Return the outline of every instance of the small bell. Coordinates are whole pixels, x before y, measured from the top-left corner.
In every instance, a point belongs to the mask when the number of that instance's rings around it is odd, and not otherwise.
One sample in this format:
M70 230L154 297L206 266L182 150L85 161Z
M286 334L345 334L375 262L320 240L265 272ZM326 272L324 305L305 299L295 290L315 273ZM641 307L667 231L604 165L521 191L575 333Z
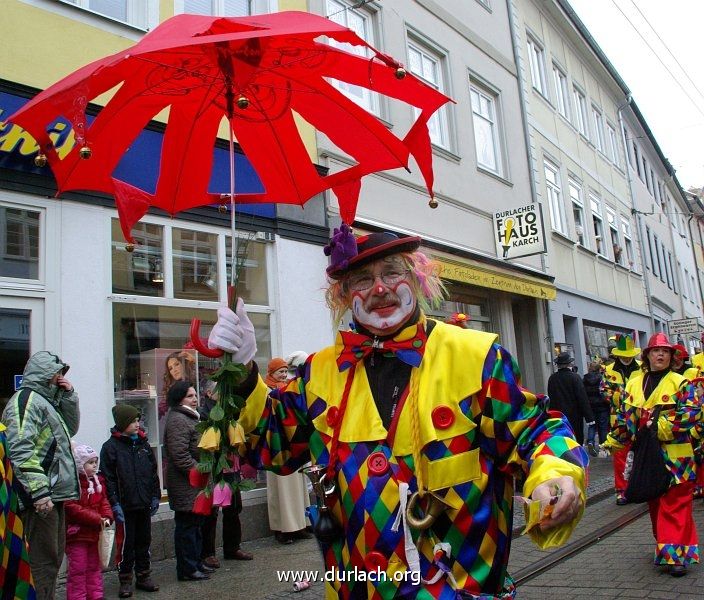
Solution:
M46 155L42 153L38 153L35 157L34 159L34 163L36 167L42 168L46 166L48 161Z
M85 145L80 148L79 153L80 158L85 160L90 159L92 155L92 151L89 146Z
M250 103L249 99L245 96L244 95L240 95L237 99L236 101L238 108L243 109L241 110L247 109Z
M127 243L125 246L125 251L129 253L131 253L134 251L135 247L136 246L132 243Z
M400 80L405 78L407 74L407 71L402 67L400 66L396 69L395 73L395 77Z
M431 198L428 204L431 209L436 209L439 205L437 199L433 198Z
M218 207L218 209L219 213L223 214L227 213L227 206L224 204L220 204Z

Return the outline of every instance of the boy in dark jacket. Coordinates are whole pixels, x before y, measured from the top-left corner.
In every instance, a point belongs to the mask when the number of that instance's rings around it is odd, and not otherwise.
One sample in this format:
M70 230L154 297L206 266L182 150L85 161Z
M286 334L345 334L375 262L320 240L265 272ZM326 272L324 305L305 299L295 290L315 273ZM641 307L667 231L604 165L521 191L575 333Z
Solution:
M111 430L111 437L103 444L100 457L101 471L106 481L108 497L118 527L116 533L118 554L116 558L120 583L118 595L123 598L132 597L132 570L136 572L136 588L154 593L160 589L151 579L150 551L151 537L151 517L157 512L161 493L155 457L145 434L139 427L139 410L128 404L118 404L112 408L115 425Z

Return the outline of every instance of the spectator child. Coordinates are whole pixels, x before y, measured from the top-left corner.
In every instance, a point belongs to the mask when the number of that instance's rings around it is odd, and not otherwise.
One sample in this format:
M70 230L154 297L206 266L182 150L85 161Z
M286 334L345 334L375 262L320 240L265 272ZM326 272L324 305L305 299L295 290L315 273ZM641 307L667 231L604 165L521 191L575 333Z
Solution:
M67 600L98 600L103 598L103 584L98 544L101 528L110 524L113 517L102 477L97 474L99 462L98 455L89 445L76 445L72 451L79 475L80 499L65 502L66 534L66 553L68 561L66 588Z
M161 493L156 461L146 435L139 425L139 411L129 404L118 404L112 408L115 425L111 430L111 437L103 444L100 457L101 471L105 478L108 498L118 527L116 533L118 575L120 583L118 596L122 598L132 597L132 571L136 571L136 588L154 593L160 589L151 579L150 551L151 537L151 517L157 512Z

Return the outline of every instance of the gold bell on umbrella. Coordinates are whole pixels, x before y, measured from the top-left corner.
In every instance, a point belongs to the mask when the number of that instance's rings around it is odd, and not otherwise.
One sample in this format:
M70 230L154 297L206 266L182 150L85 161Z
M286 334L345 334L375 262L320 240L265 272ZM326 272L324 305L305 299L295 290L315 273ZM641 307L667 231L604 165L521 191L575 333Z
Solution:
M433 198L431 198L428 204L431 209L436 209L439 205L437 199Z
M407 74L407 72L404 67L399 66L395 71L395 77L400 80L405 78Z
M241 95L237 98L236 102L238 107L243 110L247 108L249 108L248 107L250 103L249 99L245 96Z
M218 207L218 209L219 213L223 214L227 213L227 206L224 204L220 204Z
M208 452L214 452L220 449L221 434L219 429L214 427L208 427L202 435L198 445L199 448Z
M85 145L80 148L79 153L80 158L85 160L90 159L92 155L92 151L88 145Z
M45 167L47 164L48 160L46 155L40 152L35 156L34 161L35 166L41 168Z
M125 251L129 253L131 253L134 251L135 247L136 246L132 243L127 243L125 246Z

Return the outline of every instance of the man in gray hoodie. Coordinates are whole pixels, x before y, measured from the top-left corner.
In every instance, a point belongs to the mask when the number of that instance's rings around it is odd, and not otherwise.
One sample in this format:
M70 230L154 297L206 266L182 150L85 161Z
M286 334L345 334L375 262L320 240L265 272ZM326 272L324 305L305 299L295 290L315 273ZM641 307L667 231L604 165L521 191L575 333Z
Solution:
M20 484L20 515L30 547L29 558L38 600L55 598L56 578L64 555L65 539L64 502L79 498L78 476L71 448L71 437L76 434L79 426L79 406L78 395L65 375L70 367L56 355L47 351L40 351L31 356L25 367L21 387L8 402L2 415L2 421L7 427L7 441L9 456L13 465L16 479Z

